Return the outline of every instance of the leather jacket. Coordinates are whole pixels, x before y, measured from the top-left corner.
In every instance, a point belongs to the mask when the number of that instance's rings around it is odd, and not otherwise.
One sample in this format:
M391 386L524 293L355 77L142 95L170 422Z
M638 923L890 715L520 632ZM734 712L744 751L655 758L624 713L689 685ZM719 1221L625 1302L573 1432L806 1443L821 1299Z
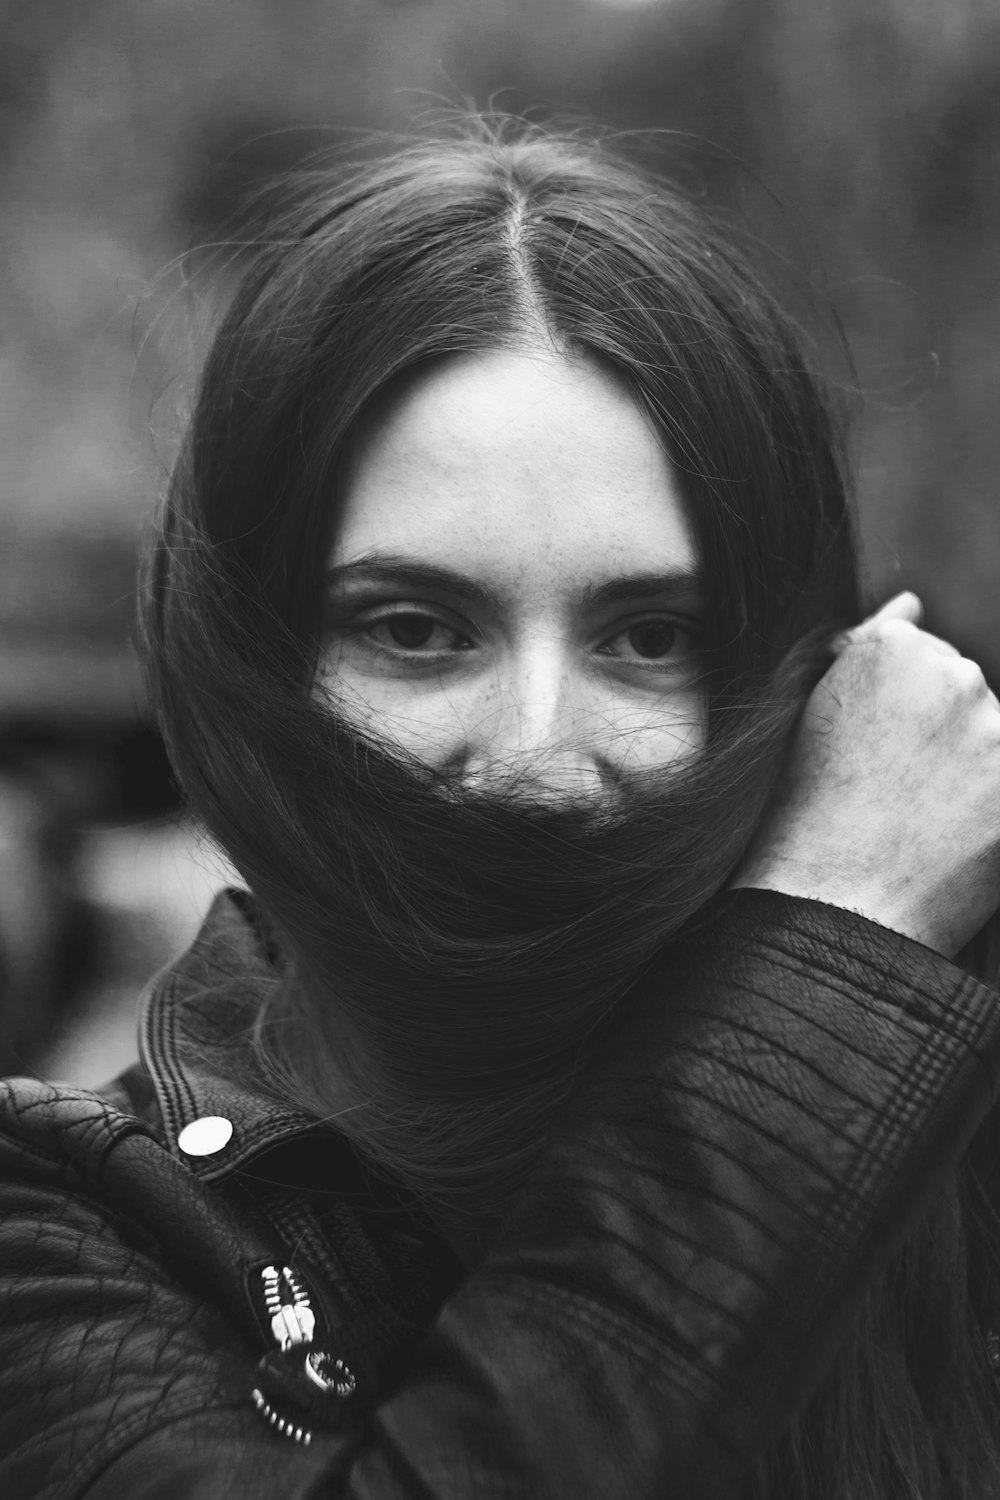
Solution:
M659 956L630 995L611 1045L584 1071L569 1106L554 1119L512 1212L479 1264L467 1269L422 1219L419 1207L383 1196L335 1127L277 1106L253 1075L245 1034L274 971L245 893L220 896L195 946L151 985L141 1005L140 1062L99 1093L22 1078L0 1084L0 1494L7 1500L405 1500L476 1496L717 1500L739 1497L749 1467L820 1387L863 1292L924 1213L995 1101L1000 1069L998 996L934 953L846 911L766 891L742 890L715 900L684 938Z

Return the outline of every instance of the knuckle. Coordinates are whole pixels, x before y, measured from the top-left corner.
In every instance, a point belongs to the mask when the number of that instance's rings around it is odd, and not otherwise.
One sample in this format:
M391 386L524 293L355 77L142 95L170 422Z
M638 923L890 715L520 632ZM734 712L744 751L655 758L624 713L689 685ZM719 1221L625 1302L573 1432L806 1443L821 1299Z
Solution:
M917 628L908 621L891 619L870 622L845 633L846 644L851 647L863 647L883 653L891 653L907 646L915 639L918 633Z
M976 662L963 656L958 655L953 659L949 659L948 670L953 680L959 688L966 692L978 695L988 691L987 685L981 669Z
M990 744L1000 743L1000 702L984 681L983 691L977 694L976 706L979 710L977 721L981 732Z
M873 638L893 642L910 641L920 633L917 628L912 622L900 619L890 619L877 622L870 630L869 635Z

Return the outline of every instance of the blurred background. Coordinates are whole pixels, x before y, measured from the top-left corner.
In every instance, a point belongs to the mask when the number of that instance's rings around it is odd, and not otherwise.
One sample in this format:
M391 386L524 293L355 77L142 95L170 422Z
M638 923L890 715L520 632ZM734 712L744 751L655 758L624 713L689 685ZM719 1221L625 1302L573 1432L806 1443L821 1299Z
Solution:
M831 357L834 379L854 401L859 506L872 596L912 586L925 598L930 624L1000 677L1000 0L84 0L0 0L0 874L0 1068L99 1084L132 1057L135 997L148 976L188 941L226 869L220 858L182 824L159 741L145 720L131 647L135 559L142 528L165 480L226 273L202 285L203 248L222 238L250 195L282 169L370 127L404 128L420 113L454 103L593 119L615 129L672 133L642 154L749 223L792 307L818 303L817 339ZM838 320L853 352L853 371L835 349Z

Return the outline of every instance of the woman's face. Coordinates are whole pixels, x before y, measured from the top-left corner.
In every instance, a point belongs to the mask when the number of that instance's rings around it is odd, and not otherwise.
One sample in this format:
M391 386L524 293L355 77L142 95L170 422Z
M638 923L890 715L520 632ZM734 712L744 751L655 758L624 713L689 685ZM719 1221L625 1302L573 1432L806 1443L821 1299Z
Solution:
M453 358L413 384L368 437L352 470L330 563L328 636L321 681L340 711L358 726L397 743L465 788L487 791L515 775L526 792L553 800L604 798L639 768L666 768L697 752L705 740L705 709L698 681L702 610L698 556L673 469L625 388L598 366L547 352L493 352Z

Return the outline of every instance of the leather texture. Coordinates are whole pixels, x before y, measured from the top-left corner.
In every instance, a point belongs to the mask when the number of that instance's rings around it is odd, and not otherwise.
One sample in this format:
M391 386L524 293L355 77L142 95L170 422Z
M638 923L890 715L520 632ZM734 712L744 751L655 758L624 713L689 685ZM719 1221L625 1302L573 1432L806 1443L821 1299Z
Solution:
M411 1206L386 1201L336 1130L276 1106L253 1076L245 1033L275 972L245 893L222 894L194 948L152 984L141 1005L140 1062L100 1093L20 1078L0 1084L0 1494L7 1500L419 1500L532 1497L738 1500L747 1469L821 1385L862 1294L924 1212L995 1102L1000 1074L1000 1004L996 995L935 954L848 912L766 891L742 890L713 902L690 935L651 964L606 1048L557 1120L505 1226L478 1267L467 1272ZM305 1289L317 1322L311 1349L351 1370L354 1391L336 1395L303 1378L301 1349L278 1355L263 1287L267 1267L291 1268ZM204 1157L185 1156L176 1139L188 1123L221 1115L235 1127L227 1147ZM259 1409L263 1396L294 1434L283 1434Z

